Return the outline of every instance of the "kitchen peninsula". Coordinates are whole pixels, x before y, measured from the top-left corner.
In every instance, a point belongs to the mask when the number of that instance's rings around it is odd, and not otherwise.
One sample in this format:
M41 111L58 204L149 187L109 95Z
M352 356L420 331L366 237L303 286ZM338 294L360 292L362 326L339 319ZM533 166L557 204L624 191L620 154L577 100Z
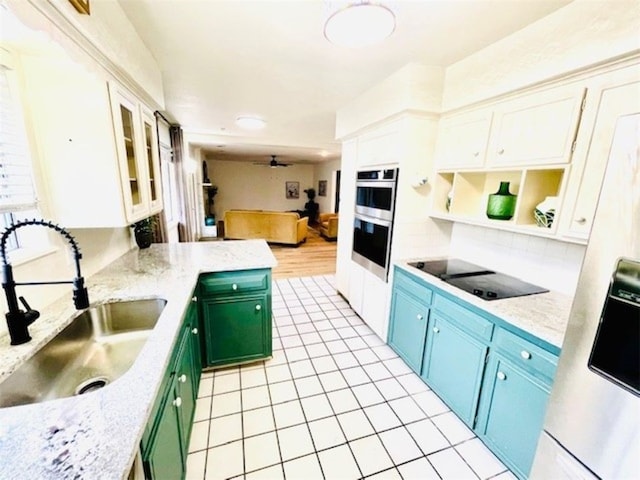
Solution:
M124 375L106 387L89 394L44 402L0 409L0 461L3 478L37 478L41 479L92 478L127 478L157 396L187 309L201 273L234 271L273 268L277 263L266 242L259 240L169 244L157 244L146 250L133 249L102 270L86 279L91 305L114 301L161 297L168 302L134 364ZM77 315L70 298L65 297L42 309L42 316L29 329L34 340L21 346L10 346L8 332L0 333L0 382L14 371L67 325Z

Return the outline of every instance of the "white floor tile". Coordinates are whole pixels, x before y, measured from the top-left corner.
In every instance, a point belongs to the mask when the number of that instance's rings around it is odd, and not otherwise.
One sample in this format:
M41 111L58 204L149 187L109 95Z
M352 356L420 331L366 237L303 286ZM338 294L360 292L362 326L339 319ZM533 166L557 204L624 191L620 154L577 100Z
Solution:
M269 384L280 382L291 379L291 374L287 365L278 365L274 366L270 366L266 368L266 372L267 380Z
M379 436L383 443L388 453L396 465L404 463L422 457L423 455L421 451L405 428L406 427L400 427L380 433Z
M362 476L351 451L347 445L343 445L338 447L332 448L318 453L325 479L356 480Z
M242 423L241 414L237 413L235 414L229 415L212 419L209 426L209 440L208 447L213 447L241 439L242 437Z
M322 342L322 338L320 336L317 332L312 332L314 333L310 333L302 334L300 335L302 339L304 345L310 345Z
M326 343L326 345L329 351L333 354L337 354L350 351L348 345L342 340L333 340L335 341L330 341Z
M395 467L390 469L386 470L373 475L367 476L365 480L402 480L402 478Z
M355 351L360 350L365 348L369 348L367 344L359 337L352 337L354 338L349 338L345 339L345 342L351 351Z
M365 407L377 404L384 402L384 398L382 396L372 383L365 384L353 387L352 390L361 406Z
M300 378L312 375L315 375L315 371L312 364L310 360L306 359L308 360L304 360L293 362L294 363L289 363L289 367L291 371L293 378Z
M427 457L429 461L442 478L475 478L475 474L453 448L451 448L432 454Z
M367 436L375 433L368 419L362 410L358 410L342 414L337 416L339 422L343 430L345 436L348 440L352 440Z
M207 449L208 445L209 427L209 421L194 422L192 429L189 444L189 453Z
M444 449L450 446L446 439L429 419L424 419L424 420L407 425L406 427L425 455Z
M243 390L248 388L265 385L267 382L266 375L263 367L259 369L247 370L241 370L241 385Z
M398 381L393 378L387 379L375 382L375 386L376 386L384 398L388 401L399 398L404 397L408 395L407 393Z
M281 403L297 398L297 394L294 382L290 380L291 381L287 381L269 385L269 390L272 404L276 404Z
M431 391L427 391L429 392L424 392L413 395L412 397L419 406L428 416L432 416L436 415L450 411L449 409L435 393Z
M313 323L317 331L334 330L334 328L330 321L325 319L314 319ZM338 334L337 338L340 338ZM322 308L318 306L317 308Z
M348 385L352 387L371 382L368 376L362 367L357 366L352 368L340 369Z
M278 327L278 330L280 337L284 337L289 336L298 335L298 331L296 327L293 325L288 325L290 326L286 326Z
M299 397L302 398L311 396L323 393L323 389L319 379L317 376L309 376L311 377L306 377L295 380L295 385L298 392Z
M311 361L315 370L318 374L339 370L331 356L320 357L311 359Z
M328 329L326 330L320 330L319 333L322 338L324 342L328 342L341 339L337 332L333 329Z
M429 387L424 383L420 377L413 373L405 375L395 377L402 385L405 390L410 394L415 394L430 391Z
M283 462L289 460L309 454L314 452L314 448L309 431L308 426L305 424L295 426L277 430L277 434Z
M510 471L506 471L492 478L492 480L517 480L517 477Z
M378 363L367 364L363 366L364 369L370 378L374 381L382 380L393 377L390 371L386 368L382 362L376 362Z
M312 454L306 456L285 462L283 466L286 477L287 480L322 480L325 478L322 473L316 454Z
M326 356L330 354L329 350L326 348L324 344L320 343L319 344L307 345L306 347L309 357L312 358Z
M340 372L335 371L333 372L319 374L319 379L322 385L325 392L333 391L345 388L348 386L345 381Z
M209 449L207 453L206 474L206 480L220 480L235 476L243 473L243 451L242 440Z
M350 352L344 352L342 353L334 354L333 357L334 360L341 370L352 367L359 366L359 364L355 356Z
M402 425L388 404L382 403L382 404L366 407L364 410L376 432L380 432Z
M268 433L248 438L244 440L244 449L245 471L249 472L280 463L280 457L277 437L275 432Z
M464 441L475 437L474 433L452 412L450 412L443 414L431 418L433 422L444 435L452 445L454 445Z
M364 476L368 476L389 468L393 466L393 462L385 450L382 443L378 437L374 435L349 442L358 465Z
M327 318L323 311L318 311L320 312L309 312L309 318L314 321L321 320L326 320Z
M365 349L357 351L356 357L360 365L365 365L380 362L380 359L374 354L372 350L368 349Z
M335 414L339 414L358 409L360 408L359 403L349 388L335 391L327 393L327 396Z
M494 456L492 452L477 438L476 438L460 444L455 447L457 451L481 479L485 479L496 475L506 470L504 464Z
M202 377L200 381L197 397L201 397L210 396L213 394L213 377L206 378Z
M270 404L270 400L268 387L266 385L247 389L242 388L242 410L248 410L266 406ZM214 409L215 407L215 397L214 395Z
M426 418L426 415L410 397L405 397L390 401L389 404L404 425L413 422Z
M209 419L211 415L212 398L216 397L203 397L196 400L196 406L194 416L194 421L200 421Z
M288 348L285 351L285 353L289 362L294 362L300 360L307 359L308 355L305 348L302 346L298 347Z
M282 336L280 340L285 350L291 349L290 348L302 346L303 344L302 340L298 334L290 336L283 337Z
M252 410L242 412L243 424L243 428L244 436L247 437L275 430L275 426L271 407L264 407Z
M284 403L273 406L273 415L274 413L276 427L279 429L300 424L305 422L305 419L301 405L299 400L295 400Z
M312 333L316 333L316 329L313 323L306 323L302 324L296 325L297 331L300 334Z
M245 475L245 480L283 480L285 479L281 465L274 465L274 466L252 472Z
M314 442L315 448L318 451L322 450L345 443L346 441L336 417L331 417L314 421L309 423L309 428Z
M429 462L426 458L420 458L420 459L401 465L397 467L401 475L404 480L440 480L440 478Z
M207 452L205 451L201 451L194 453L190 453L187 457L186 469L186 473L185 480L202 480L205 475Z
M405 375L406 374L413 373L412 371L401 358L394 358L396 359L384 360L383 363L388 370L395 376Z
M355 337L359 336L357 332L350 326L346 326L348 327L340 328L336 329L341 338L344 339Z
M287 365L287 359L285 354L283 350L277 350L274 344L274 349L272 353L272 358L265 361L265 366L268 367L278 365Z
M307 421L311 421L334 415L327 397L325 394L324 394L314 396L305 398L300 400Z

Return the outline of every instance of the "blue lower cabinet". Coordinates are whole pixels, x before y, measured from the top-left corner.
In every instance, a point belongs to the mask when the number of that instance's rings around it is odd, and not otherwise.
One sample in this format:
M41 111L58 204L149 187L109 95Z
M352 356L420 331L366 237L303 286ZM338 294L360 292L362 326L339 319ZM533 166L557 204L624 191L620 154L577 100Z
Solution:
M420 375L425 345L425 340L427 329L429 311L428 307L400 289L394 289L392 297L388 343L404 360L411 369Z
M473 427L474 421L488 346L466 334L437 312L432 312L422 372L422 377L433 389L468 426Z
M513 363L497 354L491 353L487 366L479 408L476 432L519 478L527 478L535 453L539 436L542 430L543 422L550 390L550 386L524 370L517 367Z

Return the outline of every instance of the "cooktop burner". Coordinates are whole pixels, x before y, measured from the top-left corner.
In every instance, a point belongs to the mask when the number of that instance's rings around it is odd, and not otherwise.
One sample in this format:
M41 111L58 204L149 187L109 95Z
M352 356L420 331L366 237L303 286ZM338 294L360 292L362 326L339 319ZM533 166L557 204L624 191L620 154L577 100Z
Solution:
M485 269L486 268L455 258L448 259L416 262L408 264L414 267L439 278L448 283L485 300L493 300L528 295L547 292L550 290L523 281L515 277Z

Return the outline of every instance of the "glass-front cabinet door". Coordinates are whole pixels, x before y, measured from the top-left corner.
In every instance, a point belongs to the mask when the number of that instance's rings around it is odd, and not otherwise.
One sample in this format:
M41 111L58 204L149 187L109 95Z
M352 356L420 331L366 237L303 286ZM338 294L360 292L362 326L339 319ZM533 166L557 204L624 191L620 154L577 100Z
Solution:
M152 113L146 109L141 110L144 141L145 150L144 148L145 161L148 173L149 197L150 207L151 213L158 213L162 208L161 181L160 171L159 154L156 126L156 121Z

